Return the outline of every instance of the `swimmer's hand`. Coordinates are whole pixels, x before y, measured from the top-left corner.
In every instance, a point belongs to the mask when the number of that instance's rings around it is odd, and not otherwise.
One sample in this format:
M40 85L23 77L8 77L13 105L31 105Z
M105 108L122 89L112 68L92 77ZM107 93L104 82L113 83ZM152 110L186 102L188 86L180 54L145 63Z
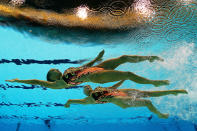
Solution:
M149 56L149 60L148 58L149 62L154 62L155 60L160 61L162 61L163 63L164 59L157 56Z
M69 108L70 107L70 103L68 101L64 106L65 108Z
M18 82L19 79L15 78L17 79L7 80L4 81L8 82Z

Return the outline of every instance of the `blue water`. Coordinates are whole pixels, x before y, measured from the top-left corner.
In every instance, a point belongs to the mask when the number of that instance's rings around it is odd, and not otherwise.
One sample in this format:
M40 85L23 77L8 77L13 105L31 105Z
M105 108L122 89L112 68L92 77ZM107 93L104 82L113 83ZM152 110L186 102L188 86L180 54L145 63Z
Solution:
M196 14L195 10L188 23L177 23L173 26L178 26L178 30L174 30L170 33L164 29L160 31L158 25L151 25L156 28L140 28L123 33L119 33L111 35L105 32L108 37L99 32L96 36L92 37L91 33L87 34L82 31L82 35L77 38L75 33L64 40L55 39L41 35L33 35L23 32L11 27L0 27L0 99L0 131L17 130L21 131L50 130L55 131L74 130L92 131L95 130L147 130L184 131L193 131L197 130L197 45ZM179 89L184 89L188 91L187 95L170 96L165 96L157 98L149 98L158 109L163 113L170 113L169 119L160 119L144 107L122 109L116 105L110 104L82 105L71 105L70 109L61 106L69 99L81 99L85 97L82 86L89 84L94 88L98 86L108 87L114 83L101 84L89 83L85 83L72 89L63 89L57 90L44 88L44 87L5 82L5 80L16 78L23 79L37 79L46 80L46 75L49 69L53 68L57 68L62 72L69 67L77 67L93 59L103 48L105 51L104 60L117 57L121 55L158 55L166 60L163 62L155 62L151 63L147 62L137 63L133 64L129 63L124 64L117 68L117 70L130 71L150 79L168 79L172 83L168 86L154 87L151 85L141 85L127 80L120 88L133 88L143 90L156 90ZM55 60L66 60L64 61L54 63ZM50 129L47 126L46 122L50 123ZM81 43L77 39L82 39Z

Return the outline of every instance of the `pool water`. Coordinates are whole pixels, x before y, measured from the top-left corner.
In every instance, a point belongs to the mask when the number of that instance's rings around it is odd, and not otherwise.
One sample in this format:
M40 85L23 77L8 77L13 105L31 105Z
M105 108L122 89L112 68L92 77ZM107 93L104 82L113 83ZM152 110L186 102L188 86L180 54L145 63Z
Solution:
M14 130L19 131L50 130L54 131L75 130L93 131L100 130L150 130L185 131L183 130L193 131L197 130L197 41L196 37L197 33L196 1L183 1L182 6L168 6L171 8L161 11L163 15L156 15L144 25L126 30L103 30L73 29L72 28L62 29L64 27L49 27L20 25L20 22L13 24L1 24L0 29L0 92L0 131L10 131ZM15 78L24 79L37 79L46 80L46 75L49 69L56 68L63 72L66 69L70 67L77 67L86 63L94 59L99 52L104 49L106 51L102 60L105 60L123 55L156 55L164 58L164 62L157 61L152 63L147 62L133 63L126 63L118 67L117 70L134 72L139 75L150 79L163 80L170 80L170 86L153 87L152 85L145 85L137 84L128 80L124 82L120 89L129 88L151 91L177 89L184 89L188 91L188 94L175 96L171 95L153 98L149 98L158 110L162 112L170 115L168 119L161 119L151 112L145 107L134 107L123 109L110 103L106 104L86 105L71 105L69 109L62 107L68 99L81 99L86 97L83 93L83 85L91 85L94 89L98 86L107 87L113 85L114 82L104 84L88 83L84 83L78 86L68 89L62 89L56 90L38 86L34 86L23 84L4 82L7 80Z

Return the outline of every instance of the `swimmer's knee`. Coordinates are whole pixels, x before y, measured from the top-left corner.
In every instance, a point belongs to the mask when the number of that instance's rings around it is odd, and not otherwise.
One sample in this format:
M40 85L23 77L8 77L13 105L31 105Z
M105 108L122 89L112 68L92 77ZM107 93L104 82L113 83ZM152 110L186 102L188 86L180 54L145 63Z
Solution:
M124 72L126 73L128 77L130 77L137 76L132 72L126 71L128 72Z
M149 100L144 100L144 103L147 105L149 105L153 103Z

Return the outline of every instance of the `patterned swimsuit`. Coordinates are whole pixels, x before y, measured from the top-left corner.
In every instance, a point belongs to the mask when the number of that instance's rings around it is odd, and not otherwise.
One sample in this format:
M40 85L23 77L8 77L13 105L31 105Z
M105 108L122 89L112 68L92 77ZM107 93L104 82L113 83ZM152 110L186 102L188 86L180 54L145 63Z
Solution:
M72 85L77 85L82 83L85 81L79 81L82 76L86 76L90 74L91 73L100 72L98 71L102 71L105 69L98 67L83 67L73 68L74 67L67 69L64 73L63 77L62 77L65 82Z
M102 99L107 98L111 98L117 96L127 96L127 94L125 94L125 93L118 90L117 89L103 90L104 89L99 87L95 89L95 91L90 95L93 97L97 104L100 104L107 103L107 101L102 101Z

